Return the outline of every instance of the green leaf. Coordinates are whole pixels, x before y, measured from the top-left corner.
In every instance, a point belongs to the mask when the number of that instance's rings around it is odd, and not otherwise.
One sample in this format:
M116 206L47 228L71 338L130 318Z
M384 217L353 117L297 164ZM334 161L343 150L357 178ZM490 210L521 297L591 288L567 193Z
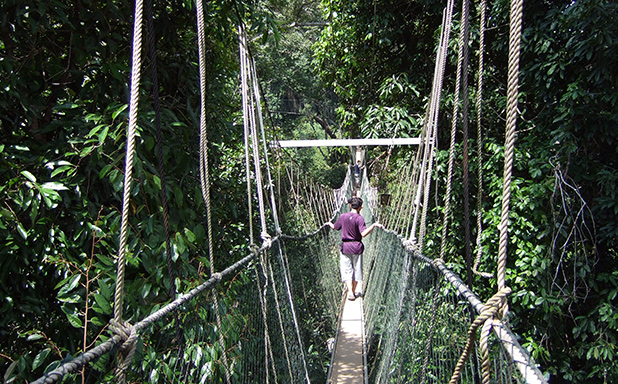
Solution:
M82 320L81 320L77 314L73 313L69 314L66 314L69 322L74 328L82 328L83 326Z
M4 380L6 383L10 383L12 378L12 375L16 368L17 368L18 362L16 359L15 361L13 361L7 369L4 375Z
M99 142L99 144L102 144L105 140L108 134L109 130L109 125L106 125L105 127L98 136Z
M47 348L38 353L33 362L32 369L33 370L35 370L42 365L47 357L51 351L51 348Z
M71 165L63 165L53 170L50 176L52 178L63 172L73 169L73 166Z
M67 294L78 286L79 282L80 282L81 274L76 274L69 279L67 283L63 285L58 294L58 296L63 296Z
M157 175L153 175L153 181L155 185L158 189L159 190L161 190L161 180Z
M187 228L184 228L184 234L187 239L190 243L194 243L196 239L196 235Z
M27 240L28 237L27 232L24 228L20 222L17 222L17 229L19 233L24 240Z
M57 182L47 182L41 185L41 187L45 189L48 189L56 191L64 190L68 190L68 188L61 183Z
M30 334L27 338L28 341L34 341L39 340L44 338L43 335L37 332L35 333Z
M24 171L21 171L21 174L27 178L29 180L34 183L36 183L36 177L30 172L26 170L22 170Z
M115 118L125 110L128 108L128 104L123 104L116 110L112 113L112 119L117 119Z
M111 305L104 295L96 293L94 295L95 301L99 306L105 315L106 314L110 314L112 311Z

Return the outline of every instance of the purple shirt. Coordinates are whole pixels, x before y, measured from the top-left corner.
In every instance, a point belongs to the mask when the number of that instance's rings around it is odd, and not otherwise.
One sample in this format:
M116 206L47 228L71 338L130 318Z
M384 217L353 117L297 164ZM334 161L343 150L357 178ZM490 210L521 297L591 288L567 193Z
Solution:
M355 212L348 212L341 215L340 216L334 225L335 230L341 230L342 243L341 248L342 253L349 254L362 254L364 250L364 246L362 242L362 237L361 233L366 229L366 225L363 216Z

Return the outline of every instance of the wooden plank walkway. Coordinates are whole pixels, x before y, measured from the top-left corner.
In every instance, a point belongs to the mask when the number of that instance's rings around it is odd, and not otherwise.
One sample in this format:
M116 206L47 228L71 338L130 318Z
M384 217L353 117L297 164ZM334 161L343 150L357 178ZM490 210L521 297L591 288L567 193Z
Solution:
M336 343L334 353L333 364L331 368L331 375L329 383L336 384L364 384L363 333L362 298L358 298L353 301L345 300Z

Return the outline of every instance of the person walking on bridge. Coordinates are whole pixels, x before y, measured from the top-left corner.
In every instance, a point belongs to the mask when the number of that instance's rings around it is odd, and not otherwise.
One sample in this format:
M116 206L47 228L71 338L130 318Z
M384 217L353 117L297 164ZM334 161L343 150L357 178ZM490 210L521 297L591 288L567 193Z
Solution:
M362 254L365 249L361 239L371 233L375 227L383 228L382 224L378 223L374 223L367 228L363 217L360 213L364 201L358 197L352 197L349 201L351 211L339 216L335 223L328 222L325 224L333 229L341 231L340 260L340 267L341 279L346 285L348 294L347 295L348 300L352 300L363 295L362 286L363 273L362 269Z

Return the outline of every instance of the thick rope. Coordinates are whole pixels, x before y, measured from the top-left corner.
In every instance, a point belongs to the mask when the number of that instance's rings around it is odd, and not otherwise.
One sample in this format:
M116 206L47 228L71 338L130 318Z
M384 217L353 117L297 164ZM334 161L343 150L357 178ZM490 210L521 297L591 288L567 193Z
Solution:
M468 285L472 287L472 269L470 221L469 192L469 154L468 143L469 139L468 114L468 77L469 73L468 69L469 65L469 0L463 0L462 5L460 44L459 46L462 51L462 74L461 82L462 87L461 91L462 97L462 150L463 154L462 159L463 176L464 220L465 244L464 243L467 278Z
M486 8L487 10L486 0L481 0L480 5L479 49L479 59L477 84L476 113L477 135L477 173L478 177L477 182L478 186L477 199L477 215L476 219L477 229L476 245L477 249L476 256L473 267L473 273L486 278L490 278L494 275L484 272L478 270L482 254L482 235L483 229L482 220L483 172L483 162L482 158L483 152L482 105L483 98L484 66L485 37L486 17Z
M206 207L206 216L208 232L208 246L210 269L211 276L215 275L214 261L213 238L210 186L208 151L208 144L206 124L206 59L204 11L202 0L197 0L196 4L197 8L198 47L200 82L200 177L202 194ZM224 337L222 331L222 324L219 311L219 306L217 293L214 287L211 292L213 296L215 316L219 332L218 339L222 352L222 356L225 373L226 382L231 383L231 376L227 356Z
M427 164L436 146L437 135L436 137L440 97L442 89L443 79L446 63L447 52L453 13L454 1L450 0L447 6L444 10L441 36L436 61L430 106L427 115L428 115L427 124L424 131L425 139L422 143L424 150L422 165L419 175L419 181L416 196L414 200L415 210L410 237L411 242L416 242L417 238L416 234L417 220L419 212L419 207L424 184L429 183L431 179L431 174L427 172ZM421 221L424 226L424 218ZM427 145L431 149L426 149ZM423 178L427 179L424 183Z
M241 76L241 92L243 116L243 128L245 160L246 185L247 187L247 199L249 218L249 232L251 245L254 246L253 214L253 210L251 186L250 156L249 147L249 118L248 95L246 73L246 60L244 59L245 51L243 47L246 42L244 31L244 27L241 23L239 26L239 52Z
M126 251L128 232L128 217L135 145L135 139L137 127L137 116L139 101L139 91L141 76L141 63L143 16L143 0L137 0L135 8L133 39L132 72L131 81L131 93L129 111L129 124L127 130L127 145L126 152L123 202L120 239L118 253L117 278L114 303L114 322L122 325L124 284L126 261ZM126 353L121 352L118 356L118 364L116 374L117 381L122 384L126 381L125 371L132 359L135 346L135 338L127 338L122 348Z
M261 105L260 89L257 77L257 73L255 64L255 60L251 57L250 66L250 73L253 80L253 86L254 96L256 103L256 112L261 134L264 157L268 183L267 187L270 194L270 200L274 225L275 225L275 233L280 235L281 230L278 217L274 192L274 184L272 180L272 176L270 170L270 166L266 141Z
M445 257L446 244L448 229L449 219L451 212L451 201L452 187L453 173L455 154L456 130L458 110L460 86L461 80L461 73L462 51L463 50L459 49L458 56L458 62L456 80L456 88L454 97L451 129L450 134L449 157L447 169L446 186L446 190L444 200L444 209L442 229L440 250L439 257L444 260Z
M499 228L500 234L497 274L498 290L502 290L507 286L505 281L508 239L508 223L512 173L514 152L517 112L518 81L519 69L519 58L521 38L523 4L523 0L514 0L511 2L510 21L509 58L508 69L507 102L507 122L505 144L504 181L503 185L502 206L501 220ZM508 313L508 306L505 301L500 315L503 317Z
M484 323L481 332L479 343L479 348L481 353L482 369L482 380L483 384L491 384L491 360L489 354L489 350L488 341L491 330L495 320L491 319L487 319Z
M506 287L500 290L486 302L483 310L471 325L468 334L468 341L451 377L449 384L456 384L459 379L464 364L469 355L476 338L476 331L480 325L484 324L486 320L494 318L498 314L502 302L511 291L510 287Z
M133 39L132 71L129 113L129 124L127 130L127 136L123 200L120 237L118 253L117 280L114 304L114 320L118 323L122 323L123 311L123 301L124 283L126 259L126 250L128 231L128 217L135 145L135 140L137 125L137 116L139 100L139 87L141 76L141 60L142 40L143 18L143 0L137 0L135 9Z

